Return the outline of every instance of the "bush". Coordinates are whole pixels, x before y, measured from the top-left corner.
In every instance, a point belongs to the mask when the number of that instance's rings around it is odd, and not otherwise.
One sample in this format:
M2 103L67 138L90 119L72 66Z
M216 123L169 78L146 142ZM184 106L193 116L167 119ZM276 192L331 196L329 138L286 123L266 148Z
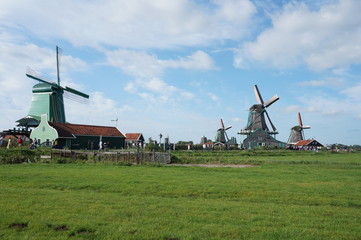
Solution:
M145 150L148 151L159 151L161 150L158 144L156 144L152 142L147 144L146 143Z
M0 149L0 164L16 164L28 162L34 162L38 159L39 155L40 155L38 151L22 148L18 148L20 149Z

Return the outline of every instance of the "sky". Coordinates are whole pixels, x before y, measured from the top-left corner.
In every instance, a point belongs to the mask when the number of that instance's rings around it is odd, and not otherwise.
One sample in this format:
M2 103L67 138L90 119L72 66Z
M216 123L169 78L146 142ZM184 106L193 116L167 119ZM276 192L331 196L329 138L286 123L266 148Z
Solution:
M277 94L281 99L266 109L279 133L275 138L287 142L292 127L298 125L297 114L301 112L303 123L312 127L304 132L307 139L314 138L323 144L361 144L361 0L202 0L91 0L29 0L0 0L0 130L16 127L15 121L27 115L30 107L33 86L37 82L25 76L27 66L53 82L56 78L56 45L62 49L60 68L61 85L71 87L90 95L89 104L84 104L69 99L65 100L66 120L71 123L80 124L115 126L123 133L142 132L145 138L159 139L159 134L170 138L170 142L189 141L199 143L202 135L213 141L222 118L226 126L233 125L227 132L229 137L236 137L239 143L244 137L236 133L247 125L248 109L257 102L252 88L256 83L265 101Z

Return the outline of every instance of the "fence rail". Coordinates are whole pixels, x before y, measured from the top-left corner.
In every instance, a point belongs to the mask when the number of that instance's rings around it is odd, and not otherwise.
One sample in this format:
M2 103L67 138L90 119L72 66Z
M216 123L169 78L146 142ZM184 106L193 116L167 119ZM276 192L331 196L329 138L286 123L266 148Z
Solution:
M171 154L163 152L146 152L116 151L107 152L99 151L90 151L86 152L82 151L62 150L51 151L51 158L65 158L77 160L92 160L96 162L104 161L113 162L126 162L136 164L147 164L151 163L162 164L169 164L171 161Z

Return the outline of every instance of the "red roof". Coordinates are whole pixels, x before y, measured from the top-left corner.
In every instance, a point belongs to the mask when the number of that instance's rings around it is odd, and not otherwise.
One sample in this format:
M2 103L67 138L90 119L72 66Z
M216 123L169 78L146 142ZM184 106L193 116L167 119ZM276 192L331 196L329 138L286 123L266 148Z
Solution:
M309 146L307 145L316 146L323 146L323 145L319 143L319 142L314 139L309 139L311 140L301 140L294 145L297 146Z
M144 137L143 139L139 139L143 136L142 135L141 133L126 133L125 136L127 141L136 141L143 140L144 142Z
M300 146L305 146L312 142L314 140L310 139L312 140L302 140L298 141L295 145Z
M75 124L63 123L59 123L49 122L50 125L56 129L59 135L59 137L73 137L73 135L97 136L118 137L124 137L124 135L115 127L102 126L86 125Z

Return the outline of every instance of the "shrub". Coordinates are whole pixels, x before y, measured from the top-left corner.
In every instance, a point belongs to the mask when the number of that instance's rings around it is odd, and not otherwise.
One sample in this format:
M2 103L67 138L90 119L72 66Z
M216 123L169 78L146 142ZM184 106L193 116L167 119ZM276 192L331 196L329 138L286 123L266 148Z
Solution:
M35 162L40 154L39 153L38 151L34 151L29 149L21 148L17 149L0 149L0 164L16 164L28 162Z
M145 150L148 151L159 151L161 150L158 144L156 144L152 142L151 142L147 144L146 143Z

